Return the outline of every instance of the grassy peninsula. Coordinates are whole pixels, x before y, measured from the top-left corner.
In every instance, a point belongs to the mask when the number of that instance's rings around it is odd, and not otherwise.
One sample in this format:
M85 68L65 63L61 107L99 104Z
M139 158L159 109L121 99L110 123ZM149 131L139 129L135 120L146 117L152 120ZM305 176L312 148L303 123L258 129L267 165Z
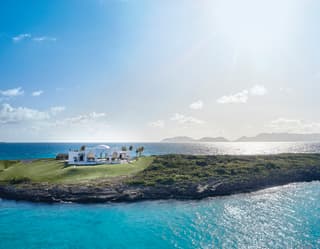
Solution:
M0 161L0 182L11 183L10 184L27 182L40 183L42 182L62 184L73 183L73 184L95 180L104 179L121 176L130 176L143 170L151 164L153 157L143 157L133 163L123 164L114 164L91 166L67 166L63 161L52 159L25 160L19 161Z
M52 159L42 159L30 161L0 161L0 197L15 199L52 202L56 201L93 202L122 201L131 201L157 199L198 199L211 196L225 195L243 192L248 192L267 187L285 184L292 182L320 180L320 154L279 154L281 155L251 156L229 156L225 155L211 156L177 155L168 155L143 157L132 163L128 164L69 167L62 162Z

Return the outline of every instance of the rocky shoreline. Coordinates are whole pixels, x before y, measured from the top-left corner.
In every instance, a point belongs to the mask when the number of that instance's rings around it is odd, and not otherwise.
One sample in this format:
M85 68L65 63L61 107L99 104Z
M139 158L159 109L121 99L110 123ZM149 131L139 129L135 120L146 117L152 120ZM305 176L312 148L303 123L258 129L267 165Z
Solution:
M265 188L283 185L295 182L307 182L320 180L320 173L312 174L305 174L305 172L296 172L292 175L280 176L275 176L271 178L254 178L246 181L238 182L209 181L202 183L194 183L179 185L137 186L131 186L123 184L99 184L99 186L88 184L82 186L73 184L68 185L39 183L11 185L5 184L0 184L0 197L5 199L35 202L57 203L58 202L91 203L124 202L131 202L149 200L165 200L169 199L184 200L197 200L209 197L222 196L257 191Z

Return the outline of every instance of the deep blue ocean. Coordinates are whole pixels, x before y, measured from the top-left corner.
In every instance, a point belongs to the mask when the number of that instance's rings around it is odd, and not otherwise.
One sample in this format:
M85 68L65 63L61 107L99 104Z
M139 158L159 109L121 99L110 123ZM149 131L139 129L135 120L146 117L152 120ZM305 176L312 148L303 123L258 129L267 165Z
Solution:
M320 248L320 181L309 183L297 183L268 189L248 194L242 194L224 197L212 198L199 201L153 201L133 203L88 205L72 204L35 204L31 203L0 200L0 248L11 249L23 248L34 249L46 248L55 249L110 248L131 248L135 249L154 248L179 248L183 249L194 248ZM176 144L142 143L133 146L144 145L146 155L153 154L179 153L190 154L256 154L312 152L320 152L320 143L214 143L192 144ZM54 143L2 143L0 147L0 159L24 159L54 157L56 153L65 152L71 148L77 148L82 144ZM123 144L108 144L115 148Z
M128 146L132 145L134 147L133 151L140 146L144 146L145 148L144 155L154 155L175 153L184 154L194 154L205 155L220 154L243 155L268 154L285 153L315 153L320 152L320 143L316 143L312 142L308 143L302 142L270 142L266 143L260 142L228 142L226 143L0 143L0 160L7 159L25 159L48 158L54 158L57 153L67 153L69 149L79 149L82 145L91 146L95 146L101 144L106 144L111 147L111 151L114 149L121 149L122 146Z

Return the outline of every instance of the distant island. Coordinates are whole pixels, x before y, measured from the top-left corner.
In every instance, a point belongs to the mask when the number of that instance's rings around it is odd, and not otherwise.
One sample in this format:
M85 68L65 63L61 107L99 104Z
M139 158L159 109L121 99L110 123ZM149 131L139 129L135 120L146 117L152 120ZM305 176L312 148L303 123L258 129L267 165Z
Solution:
M261 133L251 137L243 136L235 140L229 140L223 137L204 137L199 139L195 139L191 137L185 136L179 136L170 138L166 138L160 141L166 143L183 143L206 142L301 142L316 141L320 141L320 134L316 133L309 134L289 133Z
M46 159L30 160L4 160L0 161L0 198L41 202L67 202L90 203L113 202L128 202L146 200L173 199L199 199L207 197L220 196L253 191L273 186L282 185L294 182L320 180L320 154L285 154L258 156L241 156L219 155L202 156L198 155L172 155L165 155L142 157L129 164L116 164L85 166L72 166L65 164L63 160Z

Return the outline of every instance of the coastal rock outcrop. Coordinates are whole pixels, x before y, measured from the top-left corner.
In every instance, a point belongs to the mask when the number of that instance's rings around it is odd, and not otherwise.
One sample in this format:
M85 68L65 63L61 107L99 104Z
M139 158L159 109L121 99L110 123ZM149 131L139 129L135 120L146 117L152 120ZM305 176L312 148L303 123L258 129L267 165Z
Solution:
M29 180L0 182L0 197L8 199L50 203L57 202L95 203L112 202L129 202L147 200L172 199L187 200L249 192L261 189L295 182L320 180L320 154L283 154L281 155L257 156L204 156L182 155L165 155L155 157L151 165L135 174L113 178L102 178L75 183L34 182Z

